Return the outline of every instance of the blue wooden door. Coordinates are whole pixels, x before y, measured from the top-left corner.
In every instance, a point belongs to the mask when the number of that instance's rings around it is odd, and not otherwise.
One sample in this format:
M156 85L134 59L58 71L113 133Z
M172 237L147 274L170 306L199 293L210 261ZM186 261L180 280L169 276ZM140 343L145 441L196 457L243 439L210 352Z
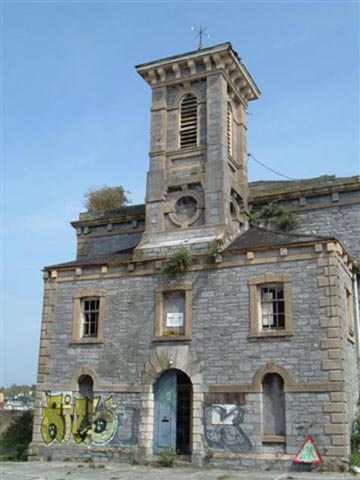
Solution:
M154 427L154 453L158 454L167 449L176 449L176 420L177 398L177 376L175 371L167 371L159 378L154 387L155 404Z

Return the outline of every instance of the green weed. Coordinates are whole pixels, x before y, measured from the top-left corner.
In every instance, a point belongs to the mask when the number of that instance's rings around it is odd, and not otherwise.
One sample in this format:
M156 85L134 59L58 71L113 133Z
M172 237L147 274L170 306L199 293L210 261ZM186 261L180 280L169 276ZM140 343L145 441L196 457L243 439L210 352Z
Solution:
M165 467L171 468L175 466L176 452L172 449L168 449L160 453L160 458L159 462L160 466Z

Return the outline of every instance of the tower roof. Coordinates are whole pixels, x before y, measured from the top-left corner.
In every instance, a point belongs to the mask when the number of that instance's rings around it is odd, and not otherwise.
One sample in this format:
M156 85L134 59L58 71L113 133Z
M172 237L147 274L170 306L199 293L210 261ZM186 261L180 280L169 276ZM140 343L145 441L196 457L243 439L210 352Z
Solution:
M136 70L152 87L157 85L168 84L181 80L191 80L216 71L222 70L224 74L228 77L229 82L240 96L247 101L258 99L261 93L253 79L237 53L229 42L218 45L184 53L137 65Z

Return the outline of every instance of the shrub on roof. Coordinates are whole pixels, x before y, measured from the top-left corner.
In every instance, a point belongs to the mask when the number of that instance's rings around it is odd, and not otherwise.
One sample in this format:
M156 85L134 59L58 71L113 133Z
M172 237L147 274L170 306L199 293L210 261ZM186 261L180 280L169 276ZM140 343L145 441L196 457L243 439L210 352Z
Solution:
M130 203L128 196L131 193L127 191L126 192L123 186L111 187L106 185L100 188L90 188L86 194L84 195L85 199L84 205L87 210L92 213L97 213L120 208Z
M295 215L288 210L280 204L276 202L272 202L262 207L259 211L258 211L250 215L249 220L251 225L255 225L273 228L273 229L288 232L292 230L296 227L298 223Z

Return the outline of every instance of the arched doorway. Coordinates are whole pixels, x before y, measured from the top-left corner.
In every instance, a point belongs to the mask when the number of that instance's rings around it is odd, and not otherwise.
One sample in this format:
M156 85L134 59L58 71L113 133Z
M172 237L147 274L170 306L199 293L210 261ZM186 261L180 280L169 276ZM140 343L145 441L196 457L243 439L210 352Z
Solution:
M154 453L158 454L167 449L173 449L179 455L187 455L191 454L191 429L192 407L192 385L191 381L187 375L179 370L172 369L164 372L158 379L154 385L154 398L155 402L154 417Z

